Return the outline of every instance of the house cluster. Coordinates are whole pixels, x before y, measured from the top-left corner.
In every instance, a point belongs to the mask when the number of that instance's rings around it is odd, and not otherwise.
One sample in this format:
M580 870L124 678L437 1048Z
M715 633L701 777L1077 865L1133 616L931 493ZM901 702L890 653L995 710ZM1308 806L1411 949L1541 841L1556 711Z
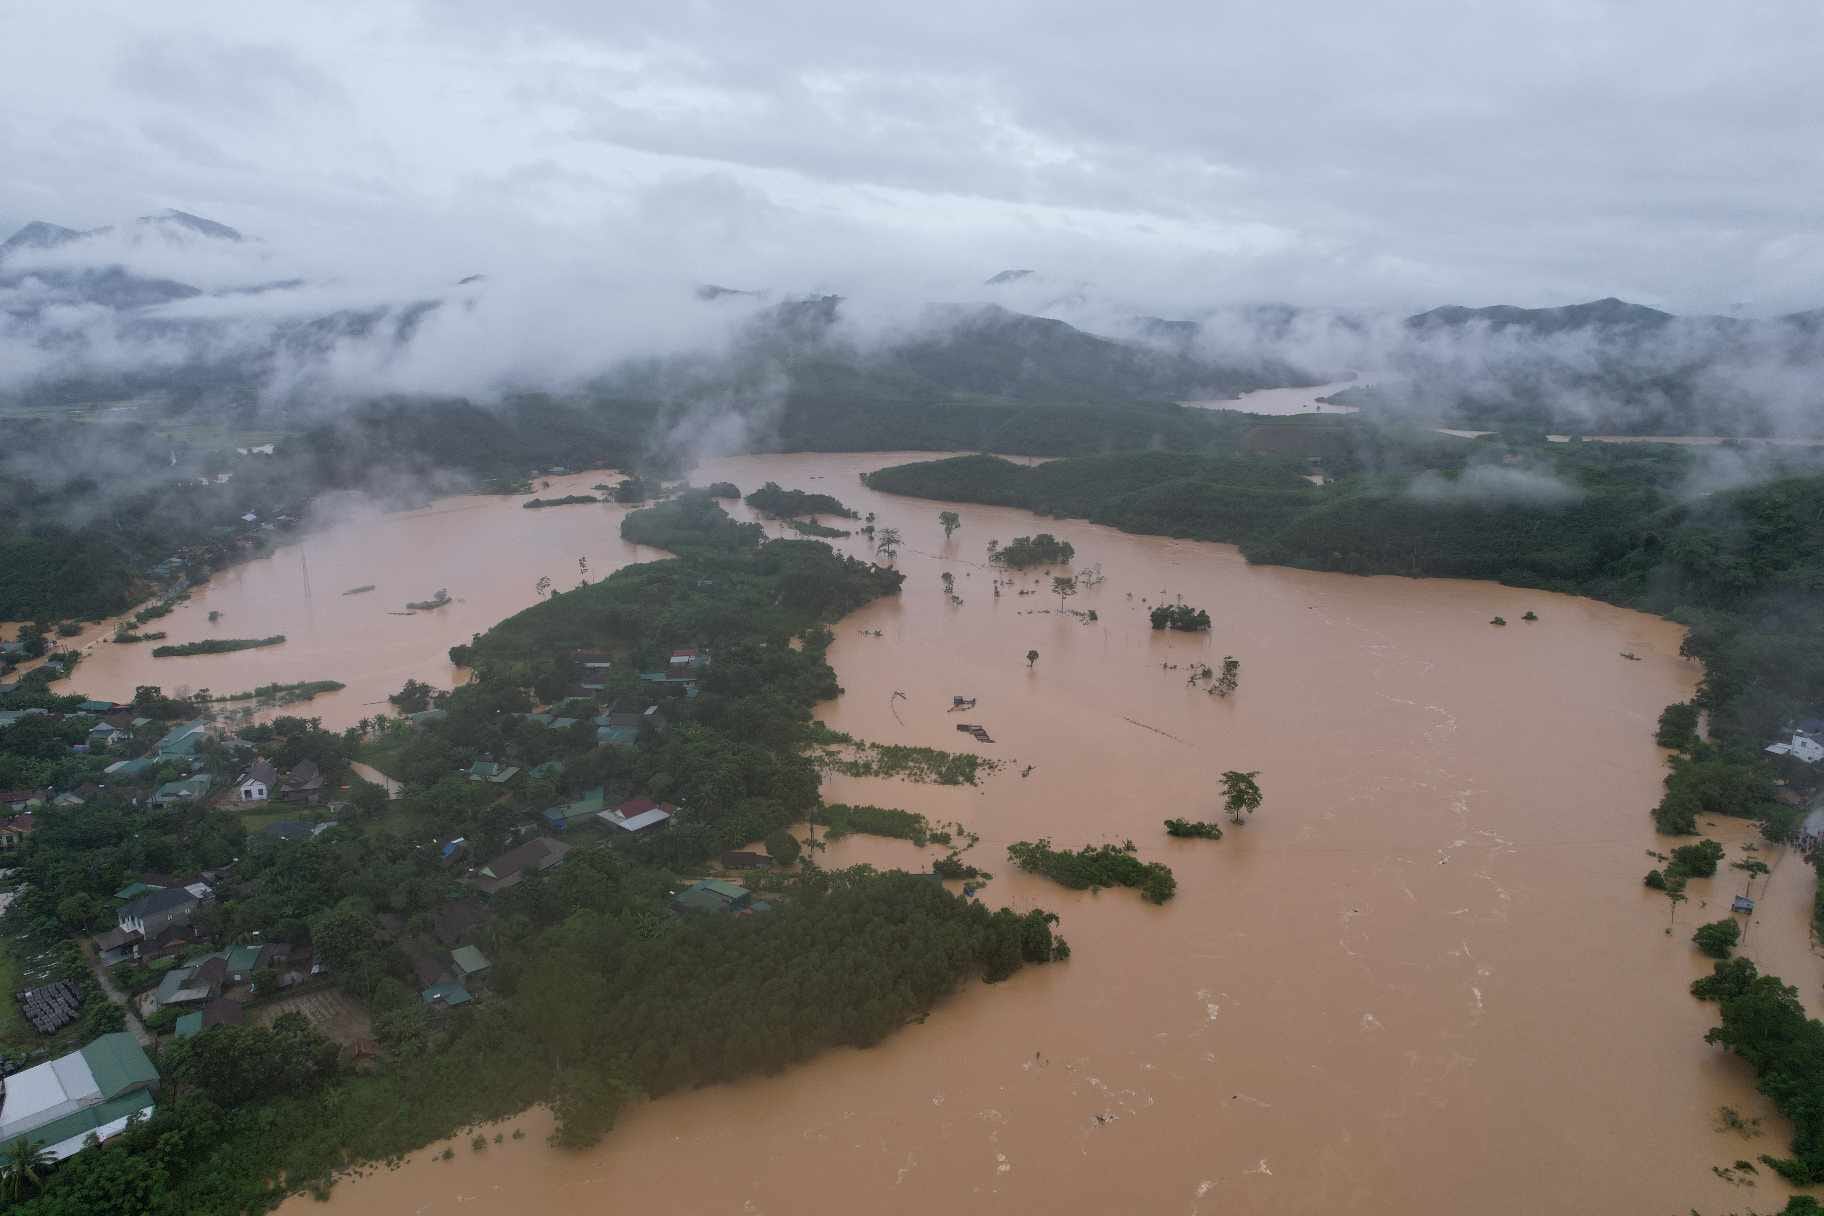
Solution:
M396 914L384 913L379 917L384 935L396 940L410 962L424 1004L438 1010L466 1006L486 989L493 965L476 942L490 919L484 903L471 897L447 903L432 915L428 932L412 937L405 936L405 922Z
M1807 765L1814 765L1824 760L1824 719L1802 719L1788 731L1781 731L1781 737L1765 746L1765 752L1776 756L1789 757Z
M159 749L170 736L151 746L144 757L116 760L106 766L99 781L84 781L65 789L0 790L0 813L48 807L69 809L83 806L105 790L137 800L152 794L149 780L159 765L168 759L180 764L195 764L195 746L205 734L166 753ZM57 713L40 708L0 710L0 732L26 719L41 718L58 722L94 720L82 741L69 744L71 753L98 755L126 752L129 756L148 747L143 741L151 738L159 726L152 718L132 715L130 707L103 700L86 700L69 713Z
M242 803L259 803L274 801L292 804L314 805L321 801L325 787L325 780L316 762L305 758L283 775L265 758L258 756L235 782L235 800Z
M121 906L116 910L116 927L96 937L93 942L99 960L105 965L131 960L147 964L177 955L195 943L193 922L199 910L215 898L211 883L201 876L189 882L164 885L139 880L114 893Z

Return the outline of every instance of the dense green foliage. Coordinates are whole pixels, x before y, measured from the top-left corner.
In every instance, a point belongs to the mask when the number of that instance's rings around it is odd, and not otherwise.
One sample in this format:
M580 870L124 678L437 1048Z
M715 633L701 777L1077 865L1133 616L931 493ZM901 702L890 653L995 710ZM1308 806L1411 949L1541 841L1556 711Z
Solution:
M853 518L855 514L833 496L794 489L786 491L775 482L768 481L759 489L747 495L744 501L757 511L778 518L830 515Z
M1705 955L1718 959L1727 959L1740 940L1741 932L1740 924L1731 917L1702 925L1693 933L1693 941Z
M181 657L227 653L243 650L280 645L287 640L285 635L274 635L269 637L249 639L209 639L188 643L158 646L151 651L153 658Z
M922 847L929 839L930 827L924 815L909 811L865 805L826 804L811 813L811 822L828 827L828 839L835 840L852 833L857 833L909 840Z
M1169 630L1189 632L1208 631L1212 625L1207 611L1180 604L1155 606L1150 612L1150 622L1153 630Z
M705 492L691 491L654 507L632 513L623 518L620 527L622 537L631 542L681 552L688 549L737 550L751 548L764 541L764 529L758 524L738 523L728 516L713 496Z
M1678 846L1672 850L1666 871L1668 878L1713 877L1725 851L1719 843L1707 839L1688 845Z
M1174 837L1202 839L1221 839L1224 833L1218 824L1202 821L1191 821L1180 818L1174 818L1163 821L1167 834Z
M1165 864L1141 862L1135 855L1135 847L1131 841L1121 845L1086 846L1076 852L1054 849L1048 839L1033 842L1016 842L1008 847L1009 856L1020 869L1039 874L1072 889L1094 889L1116 886L1136 887L1149 902L1162 903L1169 901L1175 893L1175 878Z
M1697 706L1690 703L1680 702L1667 706L1661 713L1655 738L1659 746L1679 751L1692 749L1698 742L1697 728L1700 712Z
M1721 1023L1706 1035L1706 1041L1729 1048L1749 1063L1758 1077L1758 1087L1794 1125L1790 1157L1785 1159L1762 1158L1795 1185L1813 1185L1824 1181L1824 1023L1808 1017L1795 989L1773 976L1762 976L1750 960L1738 958L1716 964L1711 975L1692 983L1692 995L1720 1003Z

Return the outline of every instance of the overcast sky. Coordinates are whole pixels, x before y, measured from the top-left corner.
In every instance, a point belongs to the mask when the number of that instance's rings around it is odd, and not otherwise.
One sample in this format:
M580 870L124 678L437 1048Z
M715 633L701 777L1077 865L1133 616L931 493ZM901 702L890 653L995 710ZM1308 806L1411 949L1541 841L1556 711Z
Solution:
M844 290L866 281L969 282L1014 265L1179 302L1253 300L1424 307L1443 302L1553 304L1613 294L1678 310L1769 312L1824 304L1824 141L1819 138L1824 7L1815 0L1482 3L1464 0L1004 4L943 0L907 4L680 0L453 2L91 4L11 5L0 38L0 229L35 218L88 227L171 206L221 220L305 258L429 275L506 270L516 259L665 268L705 280Z

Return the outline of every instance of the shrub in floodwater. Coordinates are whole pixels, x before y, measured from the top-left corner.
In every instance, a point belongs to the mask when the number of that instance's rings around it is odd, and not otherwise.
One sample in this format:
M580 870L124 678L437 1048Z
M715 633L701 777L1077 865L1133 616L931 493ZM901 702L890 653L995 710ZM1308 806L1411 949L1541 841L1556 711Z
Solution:
M1499 615L1491 619L1490 624L1497 626L1505 626L1507 623L1505 619Z
M1523 614L1521 620L1528 622L1536 622L1539 618L1535 612L1529 610Z
M1693 934L1693 941L1704 954L1712 958L1727 959L1740 940L1740 924L1733 919L1729 918L1701 925Z
M1644 878L1644 885L1650 889L1663 891L1667 889L1667 881L1660 869L1651 869Z
M1224 834L1218 824L1199 821L1190 821L1180 818L1174 818L1163 821L1168 835L1173 837L1220 840Z

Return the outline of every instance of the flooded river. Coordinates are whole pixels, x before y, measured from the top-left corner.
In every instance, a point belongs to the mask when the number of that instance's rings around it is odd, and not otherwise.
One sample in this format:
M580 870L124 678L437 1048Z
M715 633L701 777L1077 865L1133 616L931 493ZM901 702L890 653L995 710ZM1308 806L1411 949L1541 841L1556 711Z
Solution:
M991 988L976 984L873 1051L837 1051L784 1075L670 1098L635 1109L597 1150L573 1156L545 1148L541 1112L521 1117L529 1137L438 1163L430 1153L335 1188L334 1216L542 1213L1163 1212L1723 1212L1784 1202L1767 1173L1745 1194L1710 1169L1784 1147L1786 1132L1737 1063L1701 1041L1713 1013L1683 991L1706 967L1688 941L1691 926L1720 915L1740 873L1697 883L1668 936L1668 901L1641 888L1663 760L1650 738L1658 710L1696 685L1675 625L1587 601L1467 582L1345 577L1247 566L1232 547L1143 537L1006 510L962 506L963 528L946 543L934 503L871 494L855 474L899 459L877 454L715 460L696 476L827 491L903 532L904 593L843 620L830 656L847 694L821 711L831 725L868 739L974 749L1007 763L974 789L831 777L826 798L907 807L979 832L989 901L1058 910L1075 957ZM287 647L232 656L186 682L239 687L274 679L338 677L351 689L319 707L344 721L408 676L448 683L447 646L531 601L533 580L650 555L621 547L613 508L520 511L515 501L459 499L422 512L341 523L309 541L310 603L304 603L296 550L226 573L169 622L173 640L192 637L196 613L222 607L224 633L292 633ZM1011 871L1005 844L1042 835L1062 845L1129 839L1176 871L1178 898L1155 908L1130 891L1073 893ZM986 542L1054 530L1106 576L1068 604L1100 620L1061 616L1041 574L994 593ZM1797 858L1781 858L1747 943L1813 998L1820 972L1803 934L1811 878ZM1163 818L1218 818L1219 773L1259 769L1265 807L1219 842L1169 841ZM114 659L131 648L101 645L80 678L87 691L114 695L182 660ZM855 836L830 848L829 864L925 865L934 852ZM1148 606L1180 596L1213 616L1208 636L1153 634ZM1188 667L1241 660L1240 692L1222 701L1186 685ZM1767 1121L1755 1142L1712 1129L1722 1104ZM441 585L458 601L439 616L385 616ZM989 728L992 746L955 732L959 716ZM979 699L966 716L946 712L956 693ZM946 601L941 572L954 573L961 606ZM338 592L369 581L382 590L344 601ZM299 1197L291 1216L326 1210Z

